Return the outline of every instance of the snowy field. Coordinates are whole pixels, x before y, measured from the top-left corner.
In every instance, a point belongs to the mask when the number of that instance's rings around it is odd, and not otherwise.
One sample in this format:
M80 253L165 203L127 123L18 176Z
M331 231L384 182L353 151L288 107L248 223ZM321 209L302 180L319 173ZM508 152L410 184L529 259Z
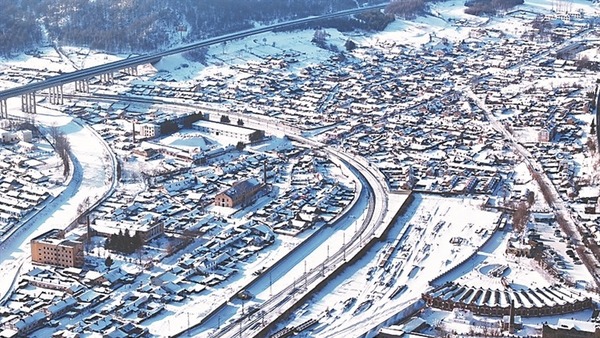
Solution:
M375 246L351 268L336 278L323 290L315 295L312 301L295 313L286 325L297 325L310 318L321 319L311 336L336 337L360 331L365 332L378 325L379 321L393 315L395 310L414 302L428 287L428 283L477 251L479 246L490 236L495 228L500 213L480 210L481 200L475 199L449 198L417 194L404 215L397 220L385 241ZM447 258L442 261L439 257Z
M501 287L500 278L490 278L487 271L498 265L508 265L506 276L515 288L523 287L532 288L545 286L555 282L534 263L505 255L505 249L510 234L495 231L501 213L482 210L483 199L417 195L410 207L393 227L385 241L373 247L366 256L344 272L291 316L284 325L297 325L310 318L321 319L310 336L327 337L350 336L359 331L367 331L392 315L396 308L412 303L428 290L429 282L474 255L463 268L443 278L474 286L483 285ZM46 127L57 126L66 133L73 147L75 174L64 192L53 202L55 210L41 213L29 225L0 247L0 279L14 281L18 273L29 270L29 239L52 228L62 227L74 218L77 206L88 196L94 201L110 190L113 172L112 161L103 141L89 129L62 113L38 105L37 121ZM312 30L288 33L267 33L243 40L210 47L208 65L193 64L180 55L167 57L155 65L140 67L140 76L112 88L118 90L132 83L161 83L160 78L186 85L200 84L206 76L228 76L233 82L240 79L231 66L261 60L270 55L286 53L297 55L296 71L327 59L333 54L311 44ZM518 19L511 17L484 19L463 14L462 2L453 1L431 5L433 16L421 17L413 21L397 20L383 32L369 36L349 36L362 45L390 42L417 47L431 42L434 37L458 41L465 38L480 25L499 29L514 37L520 36L523 32ZM301 238L279 240L271 247L254 258L228 283L211 290L210 296L202 295L177 304L166 305L166 311L144 323L154 335L178 332L199 319L234 290L244 285L253 272L274 263L300 241ZM119 59L126 56L105 55L80 48L64 48L66 55L57 55L53 49L44 49L41 58L23 56L1 62L0 71L10 71L12 67L23 67L48 72L66 72ZM208 147L215 142L226 144L228 140L215 140L189 131L160 140L163 144L185 148ZM262 285L256 301L260 301L290 283L289 276L300 276L304 268L313 269L310 258L305 258L288 276ZM332 251L345 240L342 233L350 235L361 213L354 213L354 222L348 221L326 233ZM556 228L536 223L535 227L557 252L566 252L567 244L554 234ZM591 276L582 266L569 261L565 270L582 288L590 284ZM342 49L348 37L334 30L326 30L330 35L329 41ZM525 9L550 11L550 1L526 1ZM448 317L449 313L428 309L422 317L432 321ZM597 9L584 1L572 2L573 8L596 14ZM157 265L156 270L143 272L142 279L148 279L153 271L166 270L173 261L166 260ZM285 143L277 141L259 146L262 151L284 147ZM1 80L0 87L8 88L23 84L25 80L11 81ZM19 110L19 98L8 100L11 113ZM250 305L239 302L231 306L231 315ZM555 86L574 79L566 78L538 84ZM521 165L516 169L522 182L530 182ZM0 298L10 290L13 284L3 283L0 287ZM350 184L347 174L338 171L336 178ZM521 138L528 141L533 138L534 132L524 131ZM522 185L540 195L533 183ZM138 269L134 264L122 263L125 269ZM557 318L538 318L536 322L553 321ZM102 259L107 254L99 249L95 254ZM465 24L458 26L452 22L465 19ZM491 237L489 242L480 252L480 246ZM51 332L47 330L39 333L40 337ZM589 163L582 170L591 171ZM575 314L585 319L589 314ZM117 292L129 292L127 287ZM540 208L548 208L538 201Z

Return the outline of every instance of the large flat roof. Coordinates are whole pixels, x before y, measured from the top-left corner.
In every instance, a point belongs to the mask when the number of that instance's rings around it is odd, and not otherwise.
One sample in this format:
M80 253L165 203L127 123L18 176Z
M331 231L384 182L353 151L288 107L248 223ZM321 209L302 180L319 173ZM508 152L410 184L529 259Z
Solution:
M62 235L61 230L57 229L53 229L46 232L32 239L32 241L49 244L57 245L61 245L71 247L80 244L81 242L75 240L69 239L65 239Z
M203 127L208 128L235 133L249 135L257 131L256 129L249 128L241 126L231 124L215 122L211 121L201 120L194 123L193 124L194 127Z

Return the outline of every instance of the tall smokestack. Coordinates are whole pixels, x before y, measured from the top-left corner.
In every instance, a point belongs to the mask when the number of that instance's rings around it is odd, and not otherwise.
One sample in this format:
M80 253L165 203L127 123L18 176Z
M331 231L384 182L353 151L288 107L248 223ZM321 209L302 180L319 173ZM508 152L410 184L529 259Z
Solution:
M513 333L515 330L515 312L514 299L511 299L510 307L509 320L509 333Z
M267 182L267 172L266 161L263 161L263 182L266 186Z
M132 124L133 135L132 136L133 143L136 143L135 130L135 121L133 121Z
M90 217L88 213L86 216L86 226L87 236L86 241L88 244L91 240L92 235L91 230L90 221Z

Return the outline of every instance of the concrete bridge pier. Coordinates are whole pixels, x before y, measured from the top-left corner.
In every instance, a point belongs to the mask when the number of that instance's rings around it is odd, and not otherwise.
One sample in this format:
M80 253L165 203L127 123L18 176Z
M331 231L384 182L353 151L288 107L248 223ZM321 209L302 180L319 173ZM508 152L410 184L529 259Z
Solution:
M31 113L35 114L36 112L36 105L35 92L31 92L21 96L22 110L23 112L27 113Z
M138 67L136 66L131 66L133 67L128 67L123 69L122 72L128 75L133 76L137 76L138 74Z
M101 74L101 82L105 83L106 84L113 83L113 74L111 73L104 73L106 74Z
M6 99L2 99L1 101L0 99L0 118L8 118L8 114L7 101Z
M63 96L63 89L62 85L57 85L59 86L51 87L49 89L48 96L48 100L53 104L62 104L64 103Z
M85 79L81 80L76 80L75 83L75 90L76 92L89 93L89 83L88 79Z

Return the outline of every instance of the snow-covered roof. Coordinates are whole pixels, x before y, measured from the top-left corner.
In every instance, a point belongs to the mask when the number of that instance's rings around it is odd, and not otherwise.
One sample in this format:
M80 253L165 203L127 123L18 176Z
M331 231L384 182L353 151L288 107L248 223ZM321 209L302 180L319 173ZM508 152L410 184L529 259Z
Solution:
M589 322L571 319L564 318L560 318L557 323L556 328L571 330L581 331L586 332L595 332L600 326L598 323Z
M254 129L244 127L225 123L220 123L211 121L201 120L194 123L193 127L197 129L200 128L206 128L214 130L218 130L224 132L234 133L236 134L251 135L257 131Z

